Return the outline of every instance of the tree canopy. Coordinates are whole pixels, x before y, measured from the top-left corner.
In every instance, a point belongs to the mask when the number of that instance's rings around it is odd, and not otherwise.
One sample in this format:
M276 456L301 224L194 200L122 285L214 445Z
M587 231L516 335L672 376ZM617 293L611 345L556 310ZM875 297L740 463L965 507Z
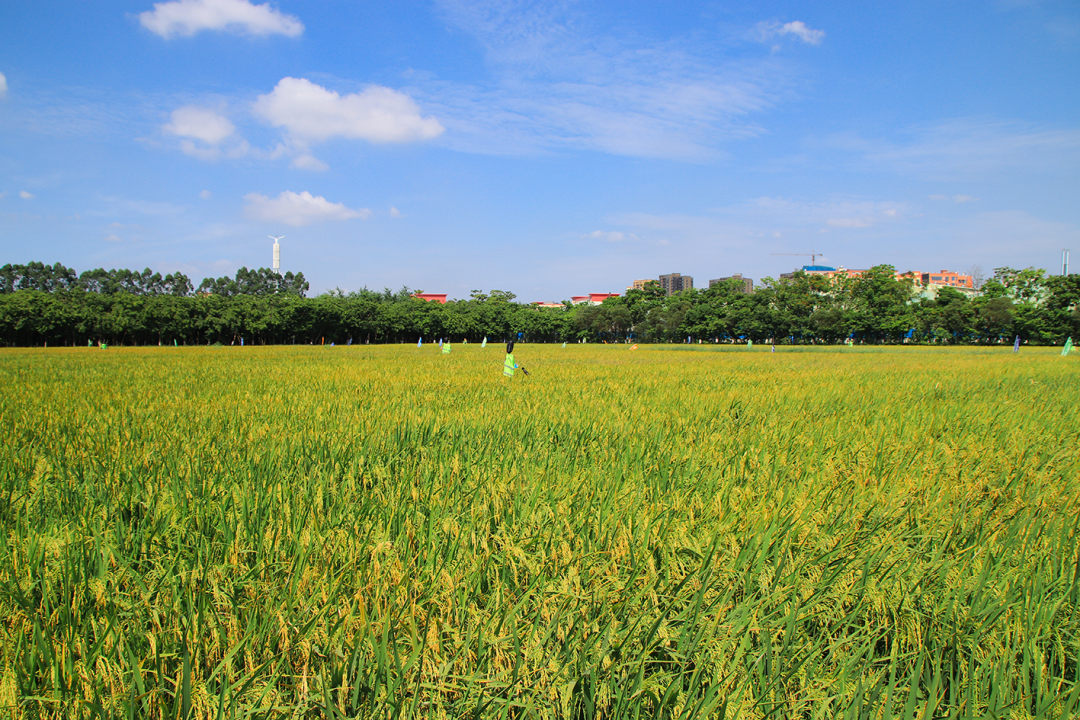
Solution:
M0 267L0 345L172 344L245 343L254 344L415 342L416 338L466 340L519 338L531 342L719 342L836 343L849 339L865 343L1004 343L1019 335L1023 341L1038 344L1061 343L1069 336L1080 337L1080 275L1047 277L1044 270L999 268L977 296L946 287L931 293L910 279L897 279L891 266L876 266L859 277L835 280L799 272L787 279L764 278L757 292L746 294L738 280L668 295L655 282L595 305L547 307L518 303L511 292L473 290L469 299L443 304L416 299L417 290L334 290L309 299L303 273L279 275L266 268L238 270L234 277L206 278L196 288L183 273L94 269L78 274L67 266L36 263Z

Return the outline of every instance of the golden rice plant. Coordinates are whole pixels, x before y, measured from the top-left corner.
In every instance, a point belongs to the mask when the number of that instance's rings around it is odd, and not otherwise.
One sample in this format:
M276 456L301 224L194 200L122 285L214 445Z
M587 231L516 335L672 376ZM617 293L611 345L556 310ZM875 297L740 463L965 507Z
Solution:
M455 344L451 354L411 346L3 351L0 355L0 618L0 709L14 718L62 717L771 718L1062 717L1080 707L1077 364L1049 350L946 349L662 347L518 345L516 356L531 374L502 377L502 348Z

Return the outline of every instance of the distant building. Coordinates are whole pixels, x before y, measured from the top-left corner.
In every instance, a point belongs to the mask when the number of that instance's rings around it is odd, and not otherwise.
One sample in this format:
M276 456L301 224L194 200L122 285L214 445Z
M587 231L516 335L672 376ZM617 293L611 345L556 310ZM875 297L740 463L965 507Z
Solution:
M931 285L946 286L964 290L974 290L974 279L969 275L965 275L946 270L942 270L936 273L921 273L921 280L924 285Z
M750 278L744 278L740 272L728 277L724 277L712 280L709 281L709 287L726 282L730 280L738 280L742 286L741 292L745 294L749 294L753 293L753 280Z
M678 273L672 273L659 276L660 285L667 295L669 295L693 288L693 280L691 276L684 276Z
M447 303L447 294L429 293L417 293L412 296L429 302L436 302L442 304Z
M539 301L531 303L534 307L543 308L564 308L563 303L551 302L544 302Z
M800 269L790 272L781 274L780 278L785 279L789 279L793 278L796 272L802 272L809 275L824 275L832 277L831 273L837 273L838 269L830 266L818 265L806 265ZM841 266L838 272L848 272ZM860 273L863 271L851 271L856 273Z
M612 297L619 297L619 293L589 293L588 295L582 296L571 296L571 305L577 305L585 303L591 305L600 305L606 299Z
M658 281L654 279L640 279L638 280L634 280L631 286L626 289L629 290L644 290L647 283L654 282Z
M836 268L825 266L804 266L800 271L808 275L818 275L826 277L834 281L839 278L857 278L869 271L865 269L848 269L841 265ZM926 278L928 274L910 270L903 272L895 271L893 275L896 281L911 280L916 284L926 284ZM796 271L781 274L781 278L793 278Z

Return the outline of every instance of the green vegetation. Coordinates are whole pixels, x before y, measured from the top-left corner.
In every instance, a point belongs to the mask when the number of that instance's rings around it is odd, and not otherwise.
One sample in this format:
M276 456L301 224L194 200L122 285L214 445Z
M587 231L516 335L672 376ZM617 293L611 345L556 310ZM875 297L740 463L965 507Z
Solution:
M714 718L1061 717L1080 708L1080 546L1080 454L1075 358L1050 349L842 348L649 347L520 345L515 354L532 376L503 379L501 347L456 344L450 356L426 346L12 350L0 352L0 618L0 713L12 717L321 717Z
M1019 336L1024 343L1061 345L1069 336L1080 337L1080 275L1047 277L1042 270L999 268L974 299L950 287L933 294L907 280L897 281L891 266L874 267L860 277L833 281L801 273L778 281L766 277L754 294L743 294L738 279L704 290L693 289L667 297L657 284L605 301L602 306L543 308L515 302L515 296L507 291L473 292L470 299L441 304L415 299L411 290L340 292L305 298L308 285L302 274L277 276L267 269L238 271L235 278L205 279L195 291L186 276L98 269L77 275L62 264L0 267L0 344L20 346L86 346L88 342L124 345L298 344L397 343L445 337L454 341L521 336L530 342L607 341L716 343L773 340L783 344L836 344L850 337L860 343L1004 344Z

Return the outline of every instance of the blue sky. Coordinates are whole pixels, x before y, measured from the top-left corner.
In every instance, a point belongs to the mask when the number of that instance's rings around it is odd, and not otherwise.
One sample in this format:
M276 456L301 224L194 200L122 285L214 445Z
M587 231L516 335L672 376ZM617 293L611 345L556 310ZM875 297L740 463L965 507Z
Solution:
M1058 272L1062 248L1080 250L1080 5L1072 1L898 2L548 2L417 0L395 2L199 0L84 2L37 0L0 6L0 262L60 262L81 271L99 267L183 271L197 281L271 264L272 235L282 235L282 270L303 271L315 292L404 286L466 298L472 289L513 291L522 301L559 300L589 292L622 292L633 280L675 271L693 276L697 287L725 275L776 276L810 259L770 253L821 253L826 263L855 269L886 262L903 271L1035 266Z

